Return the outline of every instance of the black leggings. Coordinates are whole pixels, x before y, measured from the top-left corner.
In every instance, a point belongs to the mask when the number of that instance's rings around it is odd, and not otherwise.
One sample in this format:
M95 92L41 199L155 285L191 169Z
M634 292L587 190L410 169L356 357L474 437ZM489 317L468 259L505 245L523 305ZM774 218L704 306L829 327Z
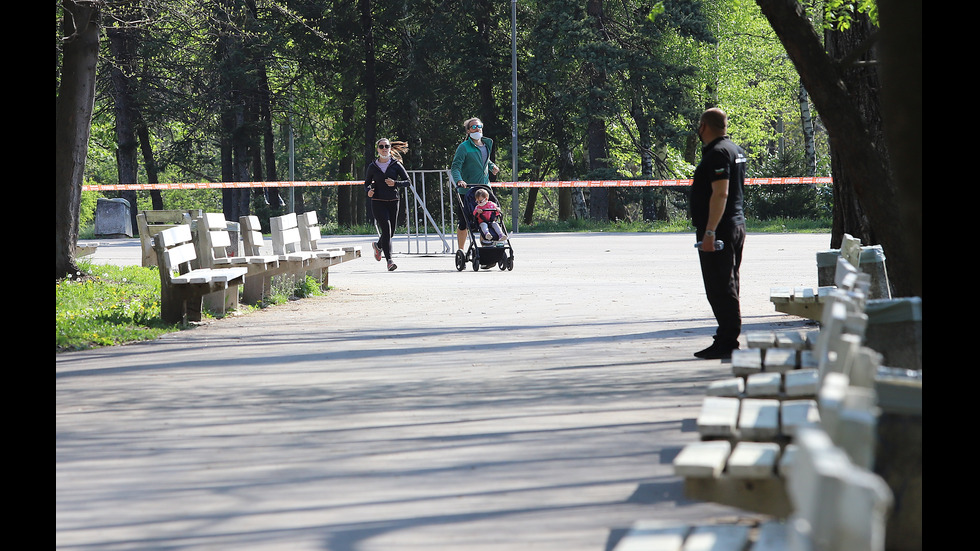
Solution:
M398 200L391 201L377 200L372 200L372 210L374 217L376 227L380 236L378 244L384 254L386 260L391 261L391 241L396 227L400 204Z

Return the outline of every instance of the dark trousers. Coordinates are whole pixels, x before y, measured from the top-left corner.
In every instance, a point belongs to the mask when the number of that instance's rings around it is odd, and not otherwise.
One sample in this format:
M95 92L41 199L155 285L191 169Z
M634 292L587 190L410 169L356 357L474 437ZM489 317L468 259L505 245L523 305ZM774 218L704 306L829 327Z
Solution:
M700 263L706 295L718 325L714 338L717 345L734 348L738 346L738 338L741 332L741 323L739 293L739 273L745 237L745 228L743 224L739 224L718 233L716 237L724 242L724 247L721 251L707 252L699 252ZM696 237L700 241L703 237L703 232L699 230Z
M382 250L386 260L391 261L391 238L393 237L396 226L399 211L400 201L392 201L372 200L371 203L375 224L379 234L378 246Z

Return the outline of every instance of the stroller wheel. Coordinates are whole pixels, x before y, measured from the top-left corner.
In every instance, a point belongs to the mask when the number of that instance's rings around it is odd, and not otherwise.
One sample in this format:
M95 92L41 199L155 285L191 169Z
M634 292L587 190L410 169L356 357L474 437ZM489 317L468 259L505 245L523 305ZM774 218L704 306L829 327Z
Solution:
M456 267L458 271L462 271L465 267L466 261L466 257L465 253L461 250L457 250L455 257L455 261Z
M507 260L507 270L512 271L514 266L514 262L513 257L509 257Z
M506 269L506 260L503 259L498 262L498 268L502 271Z
M478 250L474 250L474 252L472 262L472 267L473 271L478 271L480 266L480 263L479 254Z

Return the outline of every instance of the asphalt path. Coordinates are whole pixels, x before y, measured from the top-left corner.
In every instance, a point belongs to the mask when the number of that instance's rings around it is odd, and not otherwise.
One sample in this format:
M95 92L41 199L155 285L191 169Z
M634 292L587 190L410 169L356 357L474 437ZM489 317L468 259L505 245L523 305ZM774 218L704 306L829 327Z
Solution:
M710 344L715 325L704 296L692 234L516 234L513 271L457 269L440 244L397 242L394 273L371 256L370 236L324 237L322 245L361 245L364 257L331 268L329 293L214 321L149 342L56 355L56 547L68 550L319 550L342 551L491 550L608 551L635 521L687 522L755 515L718 505L687 500L671 462L683 446L698 439L695 422L708 382L732 375L728 362L694 359L693 352ZM776 313L767 297L772 286L817 286L816 252L829 249L829 234L748 234L742 271L743 329L817 329L803 319ZM139 264L138 240L99 240L95 263Z

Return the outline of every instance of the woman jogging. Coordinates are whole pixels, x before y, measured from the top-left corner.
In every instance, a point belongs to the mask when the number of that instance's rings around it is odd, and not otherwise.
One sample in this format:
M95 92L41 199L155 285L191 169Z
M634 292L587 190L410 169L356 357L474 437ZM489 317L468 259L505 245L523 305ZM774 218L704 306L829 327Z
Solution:
M387 262L387 270L393 271L398 267L392 262L391 249L391 239L394 234L400 206L398 188L408 187L409 177L402 163L402 154L408 151L406 142L392 142L385 137L376 142L377 158L367 166L364 185L371 203L375 224L379 234L379 240L372 243L375 259L380 261L383 254Z

